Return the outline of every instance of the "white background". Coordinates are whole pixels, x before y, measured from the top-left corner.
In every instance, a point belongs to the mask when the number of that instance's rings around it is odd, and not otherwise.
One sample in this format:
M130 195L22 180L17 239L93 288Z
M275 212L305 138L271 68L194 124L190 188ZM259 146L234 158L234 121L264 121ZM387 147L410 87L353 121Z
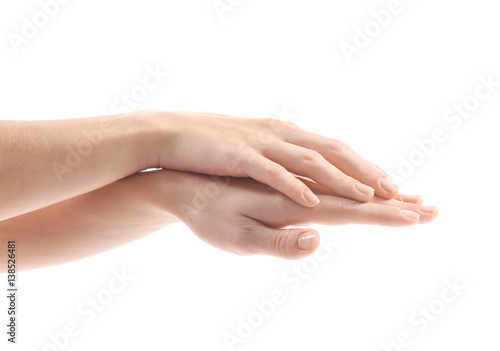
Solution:
M416 141L431 137L432 129L441 128L448 136L409 175L398 180L402 192L421 194L427 204L439 206L440 214L434 223L410 228L354 227L319 227L323 241L331 240L340 246L315 268L313 261L286 261L268 257L241 257L217 251L199 240L179 223L136 243L78 262L19 274L20 306L19 344L11 348L2 329L1 349L52 350L48 334L61 332L70 321L77 323L82 333L70 339L66 350L146 349L157 350L227 350L223 333L237 335L238 317L245 319L255 310L251 302L267 299L275 288L283 292L286 299L235 350L383 350L380 344L395 341L400 331L407 331L413 339L407 350L498 350L500 325L498 231L498 121L500 109L500 87L458 126L442 117L446 110L472 96L481 76L500 81L499 14L497 3L490 0L459 1L401 0L401 11L348 63L340 47L342 42L353 44L357 26L363 30L372 19L371 12L387 9L389 1L337 1L243 0L221 18L208 0L173 1L73 0L62 6L44 28L15 51L8 33L20 34L24 16L30 19L42 9L36 0L2 2L0 6L0 78L1 114L3 119L52 119L113 114L113 101L140 84L149 67L160 66L171 73L135 110L151 108L215 112L250 117L274 117L273 110L285 108L302 127L345 141L364 156L397 176L402 160L419 153ZM112 276L112 269L128 271L135 279L89 324L77 312L78 305L105 289ZM468 288L439 314L423 333L409 323L409 317L439 297L447 279L456 280ZM295 292L282 278L294 265L314 269ZM0 300L1 325L6 324L6 298Z

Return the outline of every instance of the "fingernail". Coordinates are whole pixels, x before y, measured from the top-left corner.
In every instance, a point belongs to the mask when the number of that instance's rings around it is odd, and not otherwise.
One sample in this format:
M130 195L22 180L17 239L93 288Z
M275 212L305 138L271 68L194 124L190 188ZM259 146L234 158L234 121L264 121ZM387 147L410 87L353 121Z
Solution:
M421 196L417 195L404 195L402 198L402 199L404 202L419 203L419 204L423 203L423 200Z
M314 206L318 204L320 201L316 195L309 189L305 189L303 193L303 197L306 198L304 199Z
M302 233L298 240L298 245L299 249L304 250L309 250L313 248L315 244L316 234L315 232L304 232L306 233Z
M360 183L355 183L354 185L357 190L361 193L365 195L373 195L374 191L374 189L364 184Z
M415 212L410 211L406 210L401 210L401 213L409 218L414 219L412 220L419 219L419 215Z
M389 193L393 193L398 191L398 187L388 178L382 177L380 180L380 185L385 191Z
M437 208L433 206L432 206L423 205L418 207L419 210L426 213L433 214L437 212Z

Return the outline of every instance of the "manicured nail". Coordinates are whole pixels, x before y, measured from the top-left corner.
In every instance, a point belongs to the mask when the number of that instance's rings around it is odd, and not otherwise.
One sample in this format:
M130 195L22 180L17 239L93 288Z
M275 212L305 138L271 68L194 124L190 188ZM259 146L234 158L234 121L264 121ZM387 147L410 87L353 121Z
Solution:
M432 206L423 205L418 207L419 210L425 213L434 214L437 212L437 208L433 206Z
M380 180L380 185L385 191L389 193L393 193L398 191L398 188L389 178L383 177Z
M298 245L299 249L304 250L309 250L313 248L315 244L316 234L317 236L316 232L304 232L306 233L302 233L298 240Z
M364 184L360 183L355 183L354 185L357 190L364 195L373 195L374 193L374 189Z
M423 200L421 196L419 195L404 195L402 198L403 201L406 202L415 203L419 203L419 204L423 203Z
M406 210L402 210L401 208L401 213L409 218L413 220L419 219L419 217L418 213Z
M314 206L318 204L320 201L316 195L309 189L305 189L303 193L303 197L306 198L304 199Z

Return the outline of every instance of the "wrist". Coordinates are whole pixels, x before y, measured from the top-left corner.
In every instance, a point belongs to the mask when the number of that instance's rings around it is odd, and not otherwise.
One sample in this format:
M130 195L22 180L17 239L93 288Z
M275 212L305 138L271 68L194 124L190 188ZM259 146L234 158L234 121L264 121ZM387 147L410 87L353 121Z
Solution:
M158 182L155 182L155 191L154 195L162 205L164 210L172 215L179 220L189 225L200 213L207 205L203 190L205 176L188 172L169 170L163 170L155 172L162 179Z
M150 168L162 168L161 156L166 145L170 140L171 129L164 112L155 110L148 110L144 111L134 112L126 116L126 118L129 124L128 128L134 131L132 135L133 140L132 142L136 147L134 151L137 162L137 169L140 171Z
M139 156L139 161L142 166L142 170L148 168L163 168L166 163L164 159L166 155L171 155L175 147L176 136L180 134L177 127L176 118L176 114L172 112L156 110L148 110L144 111L136 112L130 115L137 126L138 134L137 132L138 142L143 156Z

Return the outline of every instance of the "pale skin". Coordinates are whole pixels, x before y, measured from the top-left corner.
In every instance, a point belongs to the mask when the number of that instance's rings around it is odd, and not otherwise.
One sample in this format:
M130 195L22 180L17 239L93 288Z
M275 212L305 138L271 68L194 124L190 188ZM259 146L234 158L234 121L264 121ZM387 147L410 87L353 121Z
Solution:
M319 243L319 235L312 229L279 229L302 223L339 224L355 223L403 226L430 221L438 214L434 207L422 206L420 196L403 196L382 170L357 154L342 142L308 132L290 123L269 119L250 119L203 113L144 111L125 115L54 121L0 121L3 136L0 142L0 184L7 184L0 189L0 238L15 238L24 252L20 269L29 269L71 261L113 248L140 238L179 220L185 222L200 238L218 248L240 254L264 254L287 258L301 258L315 251ZM162 168L167 170L137 173L149 168Z
M302 206L268 186L248 178L232 178L218 177L166 170L158 170L136 174L99 189L23 215L0 222L0 233L10 233L4 239L16 239L20 270L24 270L59 264L84 258L132 242L180 220L187 224L196 235L216 248L242 255L260 254L292 259L304 257L314 252L319 244L319 235L314 229L283 227L314 223L332 225L339 225L352 223L391 226L410 226L431 221L436 217L438 211L428 206L421 206L421 199L417 196L398 195L395 200L375 197L369 202L364 203L336 196L324 187L308 182L321 200L319 205L312 208ZM208 188L212 191L213 196L204 196L202 201L196 200L200 193L209 193ZM0 250L0 261L6 261L6 250ZM0 265L0 271L5 272L6 267Z
M0 184L9 184L0 190L0 220L6 219L32 211L96 189L148 168L161 168L225 176L250 177L269 185L303 206L310 207L317 205L317 199L304 183L297 179L294 174L305 176L345 197L364 202L369 201L375 194L384 198L393 198L397 193L397 188L380 169L357 154L342 142L306 131L290 123L269 119L251 119L200 113L153 111L144 111L125 115L46 121L0 121L2 136L0 140Z

